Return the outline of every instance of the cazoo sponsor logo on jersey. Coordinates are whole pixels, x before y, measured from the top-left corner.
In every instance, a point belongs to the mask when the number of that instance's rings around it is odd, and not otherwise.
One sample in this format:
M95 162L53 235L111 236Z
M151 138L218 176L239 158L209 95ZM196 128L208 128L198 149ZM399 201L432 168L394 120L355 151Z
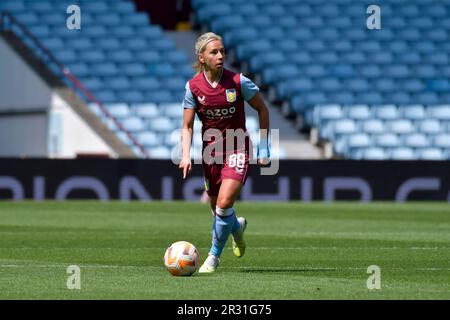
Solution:
M206 115L207 119L215 119L230 118L235 113L236 109L233 105L232 107L228 108L229 107L212 109L203 110L203 113Z

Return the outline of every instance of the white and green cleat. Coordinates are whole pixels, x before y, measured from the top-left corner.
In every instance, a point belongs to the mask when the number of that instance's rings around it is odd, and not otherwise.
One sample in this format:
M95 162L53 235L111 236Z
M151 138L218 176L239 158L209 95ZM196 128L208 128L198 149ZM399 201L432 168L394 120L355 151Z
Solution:
M247 226L247 220L243 217L239 217L237 218L241 226L239 230L234 234L233 235L233 239L232 243L233 253L235 256L239 258L243 256L245 252L246 246L246 244L244 238L244 232Z
M208 256L203 264L200 268L198 272L201 273L214 273L219 264L220 260L218 257L212 255L208 255Z

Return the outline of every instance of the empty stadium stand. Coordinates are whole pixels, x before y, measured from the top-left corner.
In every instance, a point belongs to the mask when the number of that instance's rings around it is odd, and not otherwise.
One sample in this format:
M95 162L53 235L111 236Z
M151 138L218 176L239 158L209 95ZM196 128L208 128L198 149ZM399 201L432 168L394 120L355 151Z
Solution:
M355 159L398 160L422 159L427 160L450 159L450 79L450 0L392 0L388 1L322 0L249 0L244 3L237 0L223 0L220 4L212 0L192 0L198 24L222 35L226 45L243 68L258 79L259 84L267 87L271 101L280 105L285 117L295 118L300 130L312 130L313 141L332 143L332 157ZM378 4L381 11L381 29L368 30L366 21L370 14L366 13L367 6Z
M0 7L4 28L11 28L38 57L43 57L41 47L45 48L54 59L44 59L47 66L69 86L74 88L85 100L89 107L137 156L170 159L173 146L179 142L180 137L172 134L176 128L181 128L182 110L181 105L186 81L193 76L193 69L185 51L176 49L173 39L165 36L160 26L152 24L151 19L147 13L137 11L133 1L123 0L101 0L97 1L77 0L72 1L50 0L33 1L29 0L0 0ZM67 8L74 3L82 8L81 19L81 29L68 30L66 23ZM201 137L197 135L193 142L197 157L201 148ZM249 127L252 135L256 136L256 129L253 118L249 117ZM38 42L38 47L22 29L29 31ZM11 23L11 18L19 23L23 28ZM73 86L74 79L79 85Z

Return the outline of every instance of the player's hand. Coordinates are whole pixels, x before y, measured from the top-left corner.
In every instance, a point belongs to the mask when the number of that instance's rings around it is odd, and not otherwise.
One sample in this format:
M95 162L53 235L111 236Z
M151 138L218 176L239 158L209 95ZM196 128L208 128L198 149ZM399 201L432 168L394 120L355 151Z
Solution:
M262 166L266 166L270 164L271 159L270 158L270 151L268 147L266 147L261 149L259 148L258 147L257 157L257 161L258 165Z
M261 157L263 158L258 158L257 162L258 164L258 165L262 166L266 166L270 164L271 159L268 157Z
M188 174L192 171L192 164L190 159L181 159L179 166L179 167L183 172L183 179L185 179Z

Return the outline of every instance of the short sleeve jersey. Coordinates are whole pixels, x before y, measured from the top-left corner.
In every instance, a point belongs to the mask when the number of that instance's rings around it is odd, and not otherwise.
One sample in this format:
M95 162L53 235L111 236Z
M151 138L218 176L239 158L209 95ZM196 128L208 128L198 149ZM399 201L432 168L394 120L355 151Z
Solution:
M216 87L211 86L204 73L200 73L187 82L185 94L183 102L183 108L189 108L194 109L198 117L202 123L202 135L209 129L215 129L220 130L224 136L227 129L232 129L236 130L241 129L246 133L245 118L245 106L244 101L249 101L260 89L250 80L241 74L230 71L224 68L222 75Z

